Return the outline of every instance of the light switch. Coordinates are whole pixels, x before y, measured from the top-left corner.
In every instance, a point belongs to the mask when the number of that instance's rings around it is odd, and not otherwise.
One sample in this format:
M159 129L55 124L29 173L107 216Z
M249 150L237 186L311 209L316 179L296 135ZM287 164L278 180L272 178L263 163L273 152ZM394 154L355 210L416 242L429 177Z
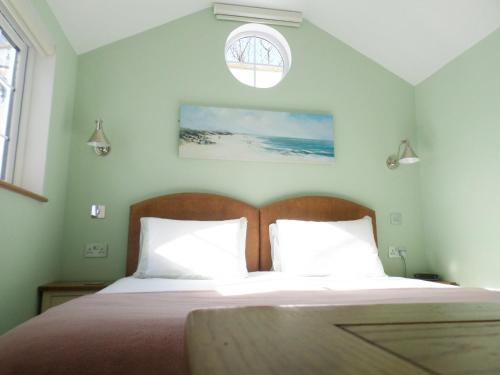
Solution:
M397 212L393 212L395 213L390 213L390 224L393 225L402 225L402 214Z
M92 204L91 207L91 218L94 218L101 219L105 218L105 209L106 209L105 205L96 204Z

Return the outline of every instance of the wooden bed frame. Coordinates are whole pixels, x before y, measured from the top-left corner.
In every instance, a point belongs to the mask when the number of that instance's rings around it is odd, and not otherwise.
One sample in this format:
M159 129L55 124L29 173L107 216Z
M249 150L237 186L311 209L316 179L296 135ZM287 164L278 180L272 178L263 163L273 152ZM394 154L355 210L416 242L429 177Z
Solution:
M138 263L140 242L140 217L153 217L183 220L225 220L246 217L248 221L247 230L246 249L247 271L267 271L271 269L272 264L268 229L270 224L279 219L289 219L323 221L353 220L368 216L372 218L374 236L376 240L376 217L374 211L366 207L350 201L333 197L323 196L303 196L279 201L263 207L259 209L241 201L215 194L201 193L179 193L152 198L132 205L130 209L127 262L126 275L130 276L135 272Z
M491 357L492 349L500 347L500 306L490 307L479 302L500 301L500 292L457 288L422 289L346 290L325 287L318 290L257 287L238 291L238 284L230 283L221 289L142 293L138 292L88 295L53 308L0 337L0 374L7 374L81 374L94 373L117 374L159 373L188 374L187 358L193 375L210 373L261 374L321 372L327 374L335 370L340 373L377 373L381 374L448 373L466 368L471 373L495 373L500 362ZM278 218L318 220L358 219L366 215L372 216L375 230L375 212L352 202L332 197L301 197L280 201L259 209L234 199L210 194L184 193L153 198L131 206L127 274L134 272L138 261L140 236L140 218L149 216L178 219L216 220L246 217L248 221L246 256L249 270L269 269L268 224ZM467 302L462 309L434 303L418 311L415 305L434 301ZM450 344L443 345L443 324L448 324ZM420 365L437 371L413 372L405 370ZM386 307L386 303L394 304L398 301L414 305ZM403 363L402 356L415 355L407 358L417 364ZM434 363L445 364L441 372ZM429 341L421 341L422 335L429 335ZM59 345L57 351L52 350L55 342ZM387 343L397 347L382 348ZM419 363L423 358L433 363ZM463 367L465 362L474 366Z

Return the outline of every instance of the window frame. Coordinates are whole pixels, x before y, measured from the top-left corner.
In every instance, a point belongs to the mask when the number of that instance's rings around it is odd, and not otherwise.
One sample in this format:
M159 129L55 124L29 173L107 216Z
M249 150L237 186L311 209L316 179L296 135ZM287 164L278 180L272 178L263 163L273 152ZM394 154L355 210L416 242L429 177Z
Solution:
M7 189L43 202L48 200L44 196L48 157L49 141L52 113L52 104L55 87L57 52L56 54L56 41L50 29L31 0L0 0L0 11L9 24L29 47L25 72L20 119L17 131L16 150L14 162L14 168L11 172L8 180L0 180L0 188Z
M26 107L25 99L26 83L29 82L29 74L32 70L32 66L30 56L30 45L20 29L9 17L7 13L0 6L0 26L3 30L8 41L18 52L16 56L16 62L12 100L10 104L5 137L7 137L7 149L3 156L3 174L0 168L0 179L10 183L14 183L17 170L18 162L21 152L18 152L20 148L20 133L26 122L23 109Z
M242 31L242 32L234 35L234 36L227 40L226 45L225 52L226 54L232 44L238 40L248 37L253 37L262 39L268 42L274 46L278 51L283 60L283 76L287 75L290 68L290 64L287 52L279 40L270 34L260 31Z
M289 45L283 35L273 28L265 25L257 24L253 24L249 23L239 27L232 31L225 43L224 54L224 59L227 67L229 68L227 58L226 60L227 53L231 46L237 41L243 38L249 37L253 37L262 39L273 45L277 50L283 60L283 74L281 80L276 85L264 88L271 88L279 84L288 74L291 68L291 53ZM254 85L248 85L242 82L233 75L234 78L238 80L238 82L242 83L250 87L257 88L263 88L263 87L256 86L255 71L254 67ZM271 33L276 33L280 38L276 37ZM240 31L237 30L241 28L245 28Z

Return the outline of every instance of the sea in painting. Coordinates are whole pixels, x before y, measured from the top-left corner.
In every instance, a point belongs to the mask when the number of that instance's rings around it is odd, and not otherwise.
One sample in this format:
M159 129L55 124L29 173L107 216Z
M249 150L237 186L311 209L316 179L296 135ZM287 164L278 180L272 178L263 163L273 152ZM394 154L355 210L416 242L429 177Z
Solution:
M327 163L333 161L335 155L333 133L333 118L332 114L300 112L284 112L199 106L191 105L181 105L180 112L180 129L179 152L180 156L186 158L232 160L283 162Z

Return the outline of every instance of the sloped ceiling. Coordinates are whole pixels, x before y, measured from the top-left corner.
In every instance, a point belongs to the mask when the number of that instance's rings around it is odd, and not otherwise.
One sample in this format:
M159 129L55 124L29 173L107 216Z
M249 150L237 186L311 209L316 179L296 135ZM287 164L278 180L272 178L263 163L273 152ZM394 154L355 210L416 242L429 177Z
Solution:
M414 85L424 80L457 56L500 27L500 0L244 0L236 0L229 3L301 11L308 20L400 77ZM83 53L160 25L211 6L213 2L204 0L47 0L76 52Z

